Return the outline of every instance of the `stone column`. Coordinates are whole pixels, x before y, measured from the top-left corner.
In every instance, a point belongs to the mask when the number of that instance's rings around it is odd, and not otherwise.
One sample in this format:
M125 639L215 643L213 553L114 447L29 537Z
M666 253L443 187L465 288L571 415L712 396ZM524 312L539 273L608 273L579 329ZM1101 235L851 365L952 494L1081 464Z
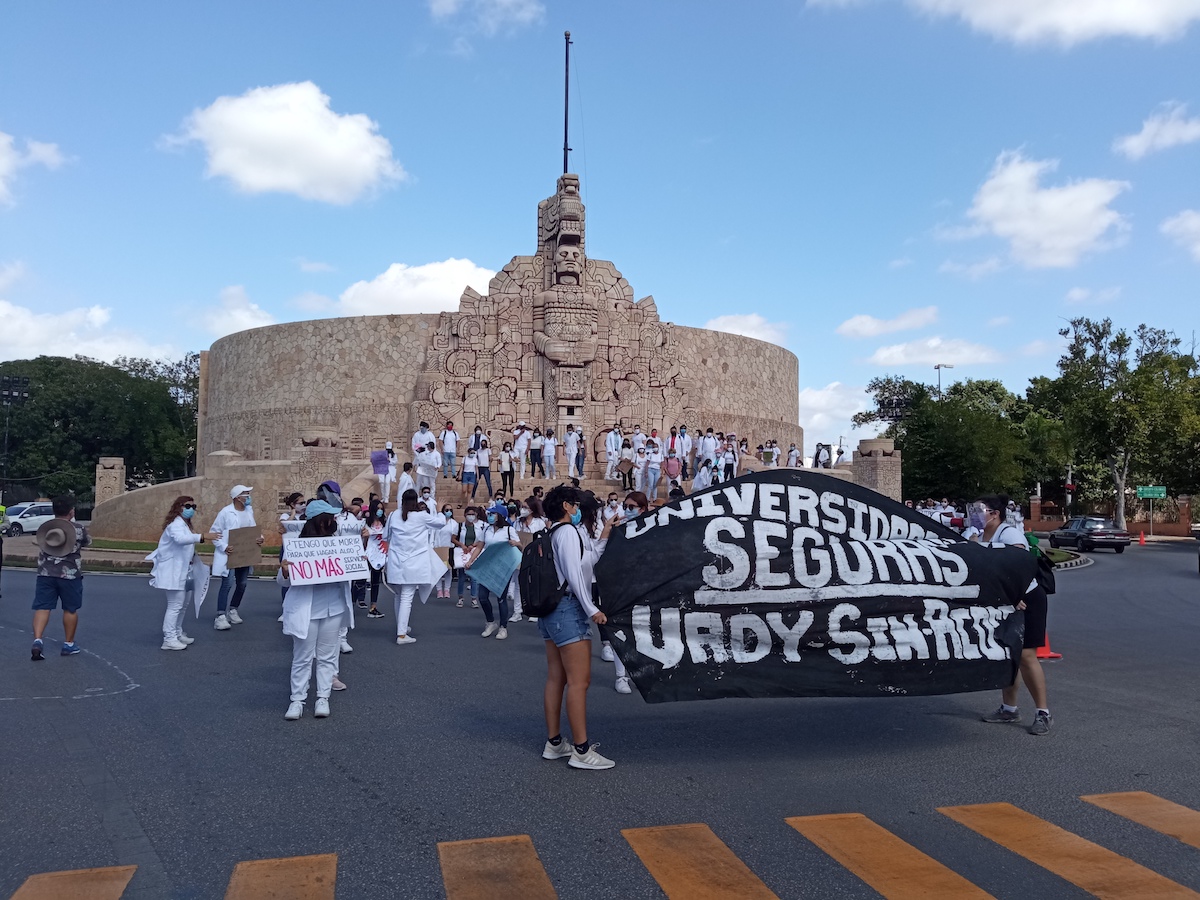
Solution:
M94 492L96 506L125 492L126 468L123 458L107 457L101 457L97 463Z

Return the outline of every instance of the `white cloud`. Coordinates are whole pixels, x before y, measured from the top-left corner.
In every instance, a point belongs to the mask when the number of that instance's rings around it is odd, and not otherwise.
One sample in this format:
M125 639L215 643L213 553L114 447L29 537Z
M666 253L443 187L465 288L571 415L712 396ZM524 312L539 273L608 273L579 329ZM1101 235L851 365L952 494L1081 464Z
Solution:
M288 300L289 305L308 312L325 312L331 309L334 305L332 298L316 292L306 291Z
M1181 212L1163 222L1160 227L1161 232L1182 247L1188 250L1196 261L1200 263L1200 211L1189 209Z
M5 291L19 280L24 277L26 270L24 264L19 261L0 263L0 292Z
M1113 144L1113 150L1133 160L1137 160L1153 152L1200 141L1200 117L1186 119L1186 104L1169 102L1161 105L1158 111L1143 121L1141 132L1117 138Z
M1165 41L1179 38L1186 32L1190 24L1200 18L1200 0L908 0L908 5L929 15L958 18L977 31L1020 44L1053 43L1066 47L1091 40L1120 36Z
M769 323L761 314L751 313L749 314L735 314L720 316L706 322L703 328L754 338L781 346L785 340L788 327L786 323Z
M24 152L17 148L15 137L0 131L0 206L12 206L15 202L12 192L12 186L20 169L36 165L40 165L51 170L58 169L66 160L56 144L26 140Z
M488 284L496 272L480 267L468 259L452 259L415 266L395 262L386 271L369 281L358 281L346 289L339 297L340 315L352 315L426 313L455 310L464 288L470 286L480 293L486 293Z
M1031 357L1042 356L1056 349L1056 345L1050 341L1037 339L1024 345L1019 349L1022 355Z
M996 351L984 345L971 343L961 339L945 339L935 336L905 343L881 347L870 357L869 362L882 367L946 364L961 365L992 363L999 361L1000 357Z
M938 272L960 275L973 281L982 279L1003 269L1003 262L997 257L991 257L974 263L960 263L950 260L944 261L939 267Z
M331 111L330 100L314 83L310 81L250 89L242 96L221 96L208 107L195 110L184 122L180 134L165 137L163 146L176 146L195 141L203 144L207 155L207 177L227 177L239 191L251 194L270 192L291 193L303 198L341 205L349 204L366 194L407 178L405 171L393 157L390 142L378 133L378 125L364 114L339 114Z
M1018 151L1005 151L999 155L987 179L977 192L967 215L974 223L955 236L952 229L944 230L940 236L972 237L985 232L1008 241L1011 255L1015 261L1029 268L1063 268L1075 266L1084 255L1112 248L1121 242L1129 226L1123 217L1108 205L1131 186L1127 182L1094 178L1072 181L1060 186L1042 187L1041 179L1058 168L1058 160L1029 160Z
M799 421L806 434L806 442L810 447L819 442L835 442L840 437L845 436L849 447L857 442L851 438L851 419L854 414L869 409L871 402L865 388L845 385L834 381L823 388L802 387L799 396ZM864 438L876 435L881 428L868 427L854 431L854 436Z
M891 269L901 269L910 266L914 261L908 257L901 257L889 261L888 266Z
M218 293L218 309L205 312L198 323L217 338L252 328L275 324L275 317L250 300L243 286L233 285L224 288Z
M1112 302L1120 296L1122 290L1120 286L1115 286L1095 291L1091 289L1077 286L1068 290L1064 298L1065 302L1070 305L1097 305Z
M1003 327L1011 324L1012 320L1010 316L999 316L988 319L987 324L989 328Z
M0 299L0 319L5 325L0 331L0 360L29 359L40 355L67 356L81 355L110 362L122 355L157 358L177 355L171 346L152 344L133 332L110 328L111 310L100 306L72 309L62 313L35 311Z
M317 261L312 261L302 257L297 257L295 261L300 271L306 273L328 273L336 271L334 267L328 263Z
M487 35L493 35L502 31L511 31L538 23L545 17L545 7L541 0L429 0L429 8L434 19L447 20L465 14L469 16L475 28Z
M911 330L927 326L936 322L938 317L938 310L936 305L908 310L891 319L886 320L863 314L854 316L840 324L836 329L837 333L849 338L866 338L899 331Z

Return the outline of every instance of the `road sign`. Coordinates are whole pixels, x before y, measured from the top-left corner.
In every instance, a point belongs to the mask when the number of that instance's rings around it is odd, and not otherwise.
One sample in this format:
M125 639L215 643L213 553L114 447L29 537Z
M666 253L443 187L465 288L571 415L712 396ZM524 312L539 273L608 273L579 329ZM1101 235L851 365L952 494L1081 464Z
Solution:
M1167 495L1165 486L1139 486L1136 490L1138 499L1165 499Z

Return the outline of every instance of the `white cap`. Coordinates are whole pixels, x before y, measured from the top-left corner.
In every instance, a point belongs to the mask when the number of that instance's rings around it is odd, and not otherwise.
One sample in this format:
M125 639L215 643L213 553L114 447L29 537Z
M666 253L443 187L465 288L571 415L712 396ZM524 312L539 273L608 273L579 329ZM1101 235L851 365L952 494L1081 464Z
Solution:
M231 498L236 498L242 494L250 492L253 488L250 486L240 484L233 487L230 492Z
M391 441L387 441L385 444L385 449L389 450L393 449L393 445Z
M524 420L520 420L518 424L519 427L524 427L526 426L526 422Z

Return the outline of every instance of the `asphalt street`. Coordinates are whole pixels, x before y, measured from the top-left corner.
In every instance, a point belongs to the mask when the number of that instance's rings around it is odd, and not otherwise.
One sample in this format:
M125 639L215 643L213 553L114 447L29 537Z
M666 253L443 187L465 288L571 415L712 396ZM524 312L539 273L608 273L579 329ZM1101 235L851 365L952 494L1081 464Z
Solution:
M338 853L338 898L443 898L439 841L529 834L560 898L659 898L665 896L620 832L626 828L704 822L779 897L875 898L873 889L786 824L786 816L861 812L998 898L1085 897L1087 893L937 812L947 805L1007 802L1200 891L1200 850L1079 800L1083 794L1143 790L1200 811L1200 689L1197 660L1200 595L1196 543L1181 542L1094 553L1095 565L1060 574L1050 613L1051 644L1066 657L1047 667L1054 731L1042 739L1013 726L982 724L978 714L996 706L997 694L866 700L740 700L652 705L613 692L612 667L595 655L589 731L618 767L588 773L541 759L544 651L534 625L518 623L508 641L481 640L482 613L435 600L413 612L414 646L396 647L393 621L359 618L340 672L350 690L333 696L331 718L285 721L291 642L279 632L279 591L272 582L252 582L242 608L245 624L217 634L208 615L185 626L197 641L185 652L160 651L163 596L141 576L88 576L78 638L83 654L60 658L61 618L52 619L45 662L29 661L32 572L5 569L0 587L0 897L6 898L34 873L132 863L140 866L125 897L220 898L239 860Z

